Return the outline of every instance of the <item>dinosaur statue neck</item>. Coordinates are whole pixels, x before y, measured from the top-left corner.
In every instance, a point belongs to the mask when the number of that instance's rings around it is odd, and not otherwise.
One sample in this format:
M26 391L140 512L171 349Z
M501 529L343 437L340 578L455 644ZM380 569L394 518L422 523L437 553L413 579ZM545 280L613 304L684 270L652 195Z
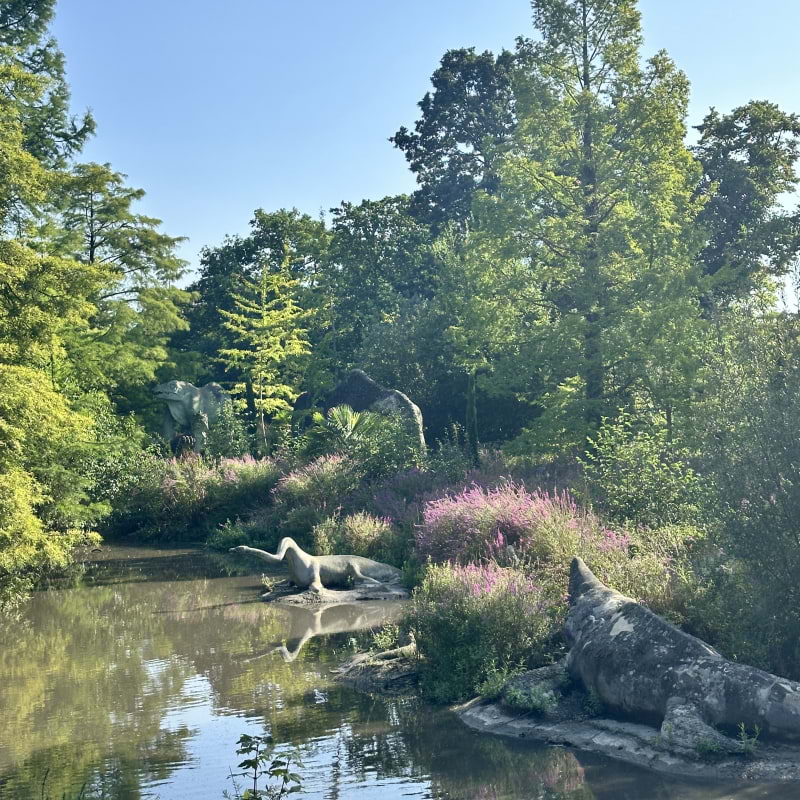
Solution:
M280 560L286 559L289 563L292 568L297 564L307 567L310 563L310 556L306 553L289 537L285 537L280 543L276 558Z

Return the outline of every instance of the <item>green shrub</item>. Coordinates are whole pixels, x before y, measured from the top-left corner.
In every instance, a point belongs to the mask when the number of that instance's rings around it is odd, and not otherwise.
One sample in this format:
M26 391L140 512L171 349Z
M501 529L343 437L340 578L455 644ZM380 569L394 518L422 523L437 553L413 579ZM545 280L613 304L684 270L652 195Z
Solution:
M76 547L99 541L98 535L79 530L55 531L48 530L36 514L36 509L42 499L41 489L31 475L19 469L11 469L0 473L0 610L5 610L18 604L37 579L47 571L67 566L71 561L73 551Z
M558 706L558 700L552 691L539 686L520 687L512 686L505 692L504 699L505 704L513 708L542 715L552 712Z
M699 477L689 464L689 452L669 441L666 423L660 416L638 420L626 412L622 412L615 420L605 419L593 443L593 450L584 456L583 464L587 483L593 498L598 501L606 516L616 523L652 527L674 524L695 524L704 517L707 504L706 493Z
M280 478L273 492L276 503L288 509L307 507L324 516L341 507L347 498L359 486L359 474L353 461L340 454L322 456L303 466L297 468Z
M563 588L557 597L549 597L520 571L491 564L483 566L430 565L410 604L408 623L415 635L421 658L422 686L426 693L436 702L450 702L476 694L492 672L521 666L532 668L547 662L564 612Z
M213 459L228 458L239 458L248 454L250 447L245 422L237 415L232 402L226 402L221 405L216 421L209 428L205 451L206 456Z
M391 526L387 520L379 518L365 512L357 512L343 517L333 516L316 525L312 532L314 551L318 555L341 554L351 554L375 559L386 549L394 534Z
M509 667L503 668L498 668L493 662L486 670L486 677L476 687L478 694L482 697L491 700L499 698L502 694L505 687L509 680L522 672L520 668Z
M138 467L125 491L117 501L114 513L106 529L111 535L158 539L202 541L228 519L246 515L250 511L270 504L272 491L280 477L280 465L269 459L255 459L251 457L221 459L216 463L199 456L165 460L145 450L140 456Z
M422 466L425 460L416 431L408 420L399 414L387 415L369 411L355 412L348 405L332 407L325 418L319 412L313 415L314 425L305 436L300 449L301 455L315 457L325 454L336 454L347 457L357 466L360 476L367 481L374 481L406 469Z
M227 520L220 525L209 534L206 540L206 546L212 549L224 552L235 546L252 544L252 540L249 532L242 523L238 516L234 521Z

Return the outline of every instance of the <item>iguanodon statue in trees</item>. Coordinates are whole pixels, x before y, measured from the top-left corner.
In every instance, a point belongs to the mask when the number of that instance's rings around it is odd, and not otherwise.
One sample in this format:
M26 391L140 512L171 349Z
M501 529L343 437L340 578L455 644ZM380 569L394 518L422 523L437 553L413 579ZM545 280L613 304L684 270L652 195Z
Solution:
M746 665L729 661L707 644L670 624L636 601L607 587L594 575L579 557L572 562L569 589L571 607L564 627L568 644L567 669L589 690L594 690L609 708L624 712L654 717L662 721L661 734L666 742L677 747L697 747L709 743L721 752L741 752L741 743L724 736L714 725L734 732L739 725L777 735L800 736L800 684Z
M299 587L317 593L322 593L325 587L347 587L350 583L386 586L399 584L403 575L400 570L392 566L363 557L351 555L314 556L307 553L290 537L284 537L279 544L278 551L274 554L244 545L231 548L229 552L248 554L272 564L279 564L285 560L288 569L290 581Z
M171 443L176 433L184 430L190 432L194 439L193 452L200 453L205 449L209 428L215 422L224 403L230 402L230 398L217 383L211 383L199 388L188 382L173 380L155 387L154 394L167 404L164 416L163 432L167 441Z

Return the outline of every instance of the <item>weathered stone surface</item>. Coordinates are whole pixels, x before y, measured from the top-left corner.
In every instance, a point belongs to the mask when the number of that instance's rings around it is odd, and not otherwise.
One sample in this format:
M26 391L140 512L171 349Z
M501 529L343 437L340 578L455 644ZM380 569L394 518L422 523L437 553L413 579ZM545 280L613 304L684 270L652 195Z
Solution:
M194 442L193 446L194 452L200 453L205 449L209 428L217 419L221 406L231 400L218 384L211 383L199 388L187 382L174 380L154 387L153 393L168 405L165 411L163 432L166 440L171 443L176 434L187 433L193 437Z
M393 566L362 557L349 555L314 556L307 553L290 537L284 537L279 544L278 551L274 554L244 545L230 548L230 552L251 555L270 564L279 564L285 561L289 574L289 579L294 585L324 599L329 587L357 587L356 591L363 593L366 587L374 588L376 592L369 592L371 598L375 599L375 593L387 593L396 598L402 594L399 584L402 578L402 572ZM339 594L328 602L342 602L344 598Z
M641 724L605 718L551 720L509 710L498 704L477 699L455 709L465 724L477 731L568 746L604 755L661 772L689 777L706 778L736 782L775 782L800 781L800 751L796 748L761 744L753 756L719 753L701 758L699 753L678 752L666 746L662 736L656 728Z
M782 736L800 736L800 684L745 665L728 661L706 643L681 631L635 601L603 585L577 557L572 564L570 583L570 607L565 630L570 650L566 661L570 674L599 696L608 707L619 712L648 716L661 724L661 736L675 747L693 749L708 743L709 747L735 752L741 749L738 742L721 735L713 725L732 731L742 724L750 731L757 726L762 732Z
M385 414L398 414L406 418L413 427L415 433L418 437L422 448L426 446L422 414L418 406L411 401L408 396L397 390L385 388L370 378L362 370L352 370L346 378L325 397L323 405L326 413L330 408L340 405L348 405L355 411L372 411Z

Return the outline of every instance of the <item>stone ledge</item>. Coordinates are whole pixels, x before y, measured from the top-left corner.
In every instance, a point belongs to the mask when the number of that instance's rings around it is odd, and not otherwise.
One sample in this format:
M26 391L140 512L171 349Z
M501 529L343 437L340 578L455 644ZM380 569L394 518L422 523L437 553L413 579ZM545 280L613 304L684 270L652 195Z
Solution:
M725 756L711 760L701 760L664 749L658 730L645 725L604 718L593 718L577 721L549 721L514 712L496 703L485 701L479 698L453 709L465 724L477 731L519 738L528 738L546 743L570 746L662 772L691 777L757 782L777 782L800 781L800 748L781 747L760 743L755 756Z

